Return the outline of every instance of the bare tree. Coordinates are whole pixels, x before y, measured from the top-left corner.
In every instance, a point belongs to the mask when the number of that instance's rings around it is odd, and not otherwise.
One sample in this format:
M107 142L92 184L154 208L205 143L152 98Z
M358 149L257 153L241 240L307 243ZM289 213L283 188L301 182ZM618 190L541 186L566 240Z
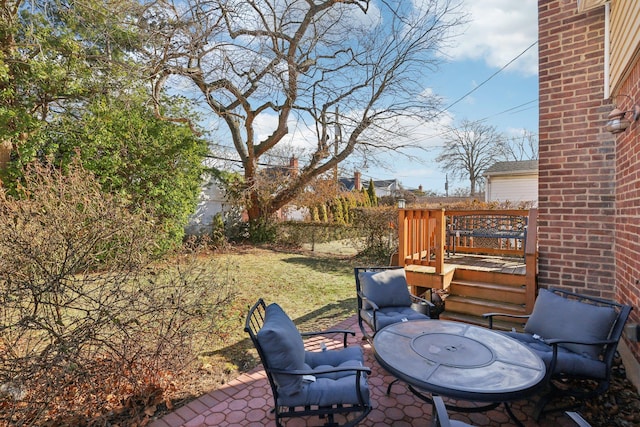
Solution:
M421 2L353 0L158 0L150 5L142 23L148 34L146 57L155 94L166 88L193 96L225 126L242 165L246 187L251 194L248 210L250 219L257 219L270 214L293 199L315 178L329 172L354 153L369 157L384 150L401 150L411 145L404 138L403 117L424 120L432 117L439 102L438 98L426 90L425 73L435 68L439 61L437 53L462 21L458 0L426 0ZM308 129L299 172L283 180L266 204L258 203L259 192L256 187L261 159L277 146L291 141L290 126ZM270 130L260 135L258 123L273 122ZM158 104L158 114L162 115L162 106Z
M445 144L441 152L436 159L442 169L460 178L468 178L470 185L470 196L475 196L477 187L481 182L483 172L497 161L506 160L504 136L498 132L494 126L485 125L479 122L472 122L464 119L459 128L449 127L445 135Z
M506 155L508 160L518 161L529 160L534 160L538 159L538 141L533 133L524 129L521 134L510 138L505 145Z

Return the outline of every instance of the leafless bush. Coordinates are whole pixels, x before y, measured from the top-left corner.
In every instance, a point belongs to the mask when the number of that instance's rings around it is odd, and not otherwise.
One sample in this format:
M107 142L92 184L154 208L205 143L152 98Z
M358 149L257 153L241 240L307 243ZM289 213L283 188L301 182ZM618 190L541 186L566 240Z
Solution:
M206 342L207 336L215 331L215 312L230 293L225 283L217 283L209 272L194 267L190 256L176 257L174 262L153 262L148 257L154 245L154 226L143 213L130 213L117 198L103 194L90 174L76 165L66 174L39 165L27 173L20 197L11 197L0 190L0 363L0 424L19 425L106 425L117 419L119 425L142 424L152 414L175 376L194 359L199 344Z

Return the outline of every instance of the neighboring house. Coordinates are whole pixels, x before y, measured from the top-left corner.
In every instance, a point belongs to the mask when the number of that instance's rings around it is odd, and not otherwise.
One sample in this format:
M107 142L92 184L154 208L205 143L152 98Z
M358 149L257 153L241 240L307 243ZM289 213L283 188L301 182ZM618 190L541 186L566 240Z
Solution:
M640 315L640 122L632 120L640 98L640 0L538 0L539 69L539 178L538 241L539 247L538 280L540 287L559 287L619 301L634 306L624 338L618 347L624 362L628 378L640 389L640 344L636 341ZM614 134L604 128L614 107L622 110L628 125L627 130Z
M185 229L186 235L202 235L209 234L212 230L212 224L214 216L218 213L224 212L230 209L231 205L227 201L223 190L219 187L214 179L210 179L207 184L202 187L196 211L190 216L189 221Z
M375 193L377 197L391 196L395 196L399 194L401 189L399 182L395 179L390 179L388 180L374 180L373 182ZM364 183L365 188L368 188L369 182Z
M388 180L373 180L374 189L377 197L394 196L400 194L401 188L400 183L395 179L390 179ZM367 189L370 181L362 182L360 172L356 171L353 178L339 178L339 181L344 191L360 191L363 187Z
M511 161L497 162L484 172L484 176L486 180L485 197L486 202L496 201L501 202L511 202L515 204L523 202L531 202L531 206L537 206L538 198L538 160L528 160L526 161Z

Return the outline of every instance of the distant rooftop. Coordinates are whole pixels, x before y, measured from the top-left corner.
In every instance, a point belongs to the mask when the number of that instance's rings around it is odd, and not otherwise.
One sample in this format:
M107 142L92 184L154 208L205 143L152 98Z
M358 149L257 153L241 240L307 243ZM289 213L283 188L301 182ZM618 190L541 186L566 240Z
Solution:
M374 188L379 189L384 188L388 188L392 187L397 184L397 179L389 179L387 180L373 180ZM343 188L348 191L351 191L355 189L355 178L348 178L342 177L344 178L339 178L339 182L341 183ZM367 189L370 181L366 180L360 183L363 188Z
M527 160L525 161L510 161L496 162L484 172L484 176L491 175L498 175L512 173L532 173L538 171L538 160Z

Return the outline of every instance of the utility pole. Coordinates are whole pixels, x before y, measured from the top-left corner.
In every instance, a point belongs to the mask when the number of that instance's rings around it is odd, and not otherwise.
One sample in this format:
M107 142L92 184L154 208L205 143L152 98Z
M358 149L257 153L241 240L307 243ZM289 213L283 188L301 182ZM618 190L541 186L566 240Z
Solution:
M445 196L447 197L449 196L448 191L449 184L448 181L448 174L446 174L445 187Z

